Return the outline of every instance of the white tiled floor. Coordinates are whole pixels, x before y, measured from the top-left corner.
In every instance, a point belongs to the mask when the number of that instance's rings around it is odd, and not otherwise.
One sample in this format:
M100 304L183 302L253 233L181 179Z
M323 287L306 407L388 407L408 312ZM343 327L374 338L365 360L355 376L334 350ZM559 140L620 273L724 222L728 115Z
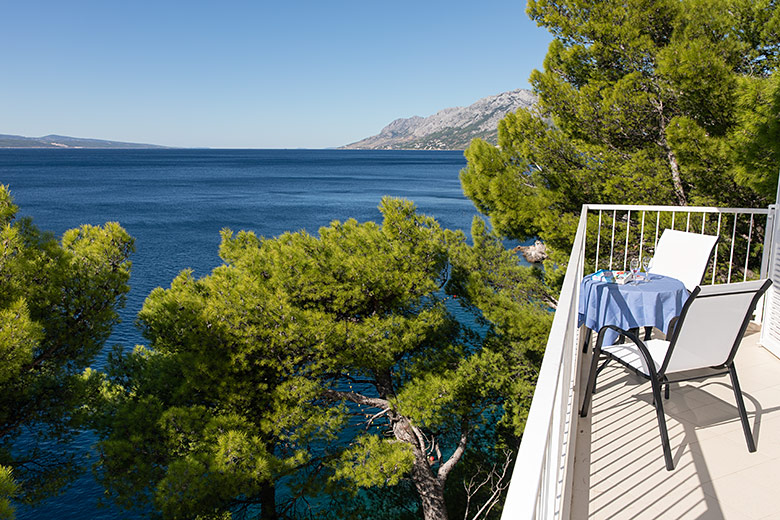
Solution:
M666 470L649 382L629 373L615 362L600 374L596 393L593 398L589 470L584 472L574 493L583 497L587 488L587 499L574 502L572 518L609 519L780 519L780 360L757 344L760 334L753 329L745 338L736 359L736 365L758 452L748 453L728 374L704 381L672 384L671 399L664 402L675 469L670 472ZM576 463L588 465L587 454Z

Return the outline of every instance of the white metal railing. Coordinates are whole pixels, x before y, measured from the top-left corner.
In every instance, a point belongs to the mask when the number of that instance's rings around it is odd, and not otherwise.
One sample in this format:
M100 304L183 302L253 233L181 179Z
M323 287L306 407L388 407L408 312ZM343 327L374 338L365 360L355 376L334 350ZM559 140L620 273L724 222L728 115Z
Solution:
M713 284L717 282L718 260L722 253L728 252L728 271L723 282L731 283L734 267L742 269L742 281L746 281L750 272L749 263L755 244L756 229L760 227L765 236L771 241L774 212L774 205L767 208L727 208L705 207L655 206L589 205L583 211L598 211L598 225L596 239L594 265L596 269L603 266L609 269L626 269L631 244L641 259L649 247L655 247L662 231L666 228L716 235L720 237L713 254L713 262L703 281ZM600 257L602 250L602 230L605 219L610 240L608 262L605 255ZM763 248L758 277L765 277L768 266L769 243ZM615 237L618 223L625 224L625 242L616 246ZM735 252L738 245L745 246L744 258L735 263ZM634 218L638 227L638 248L636 237L630 241ZM616 257L621 245L623 254ZM619 260L622 255L622 266ZM662 214L664 223L662 228Z
M578 335L577 299L584 261L584 249L587 227L587 211L583 211L579 223L541 368L502 514L502 519L567 518L560 513L568 511L569 503L568 497L561 493L561 489L571 489L571 461L574 453L573 444L576 429L571 426L578 400L574 381L579 371L579 349L575 347Z
M623 269L626 265L629 250L642 252L657 243L662 225L691 232L706 232L723 237L715 251L710 284L719 282L717 260L719 254L729 256L729 266L725 281L730 283L734 264L743 269L743 279L748 278L751 247L759 240L763 246L758 276L766 276L774 223L774 206L764 209L695 207L605 205L584 205L582 210L545 353L502 514L502 520L552 519L584 518L583 511L571 512L575 442L577 438L579 391L577 383L580 371L578 312L579 287L586 268L598 267L600 260L606 262L605 257L598 259L602 246L602 221L605 214L613 221L607 232L609 236L609 269L622 252ZM733 264L738 240L744 240L745 263ZM594 216L598 212L598 231L589 236L589 215ZM639 225L638 242L631 240L632 213ZM614 245L617 229L625 235L622 251ZM595 258L586 260L586 246L595 248ZM729 217L732 221L730 235L723 236ZM646 225L648 213L655 217L655 224ZM757 221L758 217L764 220L763 227ZM756 236L759 227L764 236ZM588 240L595 240L595 246L589 245ZM691 221L700 214L701 220Z

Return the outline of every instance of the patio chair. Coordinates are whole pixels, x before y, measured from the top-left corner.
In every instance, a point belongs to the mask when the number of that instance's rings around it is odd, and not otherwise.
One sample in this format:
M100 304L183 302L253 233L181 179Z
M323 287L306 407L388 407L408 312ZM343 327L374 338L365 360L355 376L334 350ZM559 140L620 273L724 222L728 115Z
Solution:
M729 373L749 453L756 450L734 364L734 358L758 300L771 284L771 279L754 281L694 288L670 332L669 341L657 339L642 341L632 332L610 325L603 327L599 332L593 355L580 416L587 416L598 373L613 359L619 362L639 375L650 380L667 470L674 469L661 396L661 388L665 385L665 399L669 398L669 383L705 378ZM602 345L606 329L615 330L630 340L622 344ZM607 357L605 363L599 368L599 359L602 354Z
M684 232L671 229L665 229L662 234L656 247L654 256L647 272L653 274L658 274L675 278L681 280L690 292L701 283L714 248L718 240L718 236Z

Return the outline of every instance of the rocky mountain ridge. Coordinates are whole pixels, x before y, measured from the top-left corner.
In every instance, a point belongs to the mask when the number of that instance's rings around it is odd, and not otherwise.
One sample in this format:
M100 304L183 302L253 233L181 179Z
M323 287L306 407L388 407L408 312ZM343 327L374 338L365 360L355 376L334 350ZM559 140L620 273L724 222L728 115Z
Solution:
M408 118L396 119L382 129L379 134L342 147L344 149L413 149L436 150L461 150L466 148L473 138L481 138L493 144L497 143L497 123L508 113L521 109L530 109L536 101L536 96L530 91L523 88L480 99L467 107L446 108L428 117L415 116Z

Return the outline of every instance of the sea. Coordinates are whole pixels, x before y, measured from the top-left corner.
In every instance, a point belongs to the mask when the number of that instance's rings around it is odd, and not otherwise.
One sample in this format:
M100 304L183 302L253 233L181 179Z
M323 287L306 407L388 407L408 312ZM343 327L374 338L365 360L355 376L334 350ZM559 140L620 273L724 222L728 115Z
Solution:
M192 269L196 278L207 275L222 262L218 256L221 229L250 230L260 236L273 237L287 231L305 230L312 235L335 220L380 221L378 206L384 195L412 200L420 212L435 217L443 227L468 231L477 210L462 193L458 173L467 164L461 151L272 150L156 149L152 150L2 149L0 153L0 184L8 185L21 216L31 216L36 225L57 235L82 224L100 225L111 220L120 223L135 240L130 294L106 351L95 360L94 369L103 369L109 345L119 344L129 348L145 342L133 322L146 297L155 287L168 287L173 278L183 269ZM141 518L108 504L97 507L103 491L91 474L85 474L57 495L33 507L18 506L17 519L57 518L62 519ZM94 436L86 431L67 447L87 459L94 458Z

